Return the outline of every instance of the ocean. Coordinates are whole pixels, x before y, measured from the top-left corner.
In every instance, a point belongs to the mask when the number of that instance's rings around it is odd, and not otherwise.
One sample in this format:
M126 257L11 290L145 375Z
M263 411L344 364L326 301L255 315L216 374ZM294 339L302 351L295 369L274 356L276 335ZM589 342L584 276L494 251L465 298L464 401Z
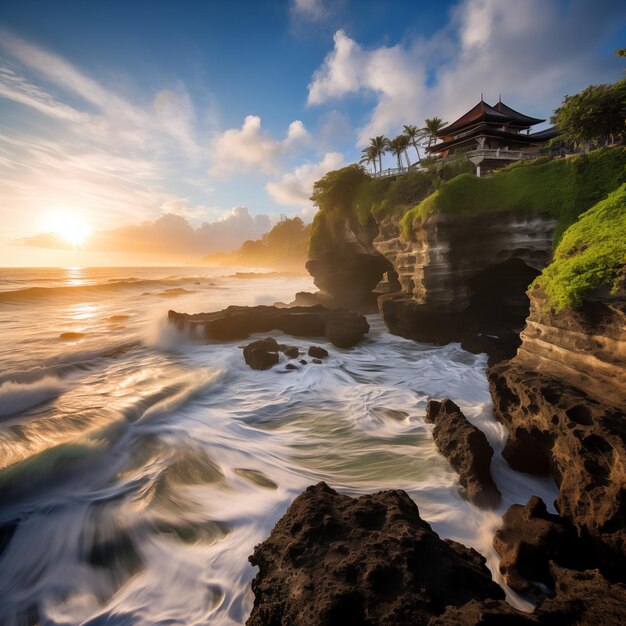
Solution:
M466 353L457 343L438 348L390 335L377 314L367 317L372 329L364 342L349 350L338 349L321 340L299 339L272 333L279 341L302 347L321 344L331 353L322 365L308 364L289 372L282 363L268 371L252 371L242 360L242 341L203 345L191 342L167 324L167 309L193 313L221 309L231 304L252 305L291 301L297 291L315 290L310 277L279 274L237 275L237 267L0 269L0 625L63 625L244 624L253 604L250 582L257 571L246 560L304 487L322 481L351 496L386 489L405 489L416 502L422 517L444 538L454 539L483 553L496 580L503 584L491 539L507 506L536 494L549 504L558 496L554 481L513 472L499 454L507 433L493 417L485 372L486 356ZM435 447L429 426L423 419L428 399L452 398L495 447L492 474L504 498L498 511L481 511L460 497L457 476ZM531 607L508 589L508 600L520 609Z

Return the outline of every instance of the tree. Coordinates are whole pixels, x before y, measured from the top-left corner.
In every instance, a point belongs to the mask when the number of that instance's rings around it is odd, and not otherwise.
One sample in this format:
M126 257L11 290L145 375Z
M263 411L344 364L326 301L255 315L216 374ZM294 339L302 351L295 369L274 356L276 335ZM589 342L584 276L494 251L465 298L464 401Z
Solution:
M589 87L574 96L566 96L561 107L556 109L551 121L565 138L577 145L603 144L608 142L614 143L617 137L624 136L625 130L626 102L626 78L613 84L603 84Z
M425 121L425 127L423 130L425 135L428 139L428 143L427 148L428 149L436 142L438 138L437 134L440 130L446 126L447 122L444 122L441 118L437 117L427 118Z
M413 146L416 152L418 164L421 162L421 158L418 147L418 141L423 140L424 136L424 130L419 128L414 125L404 125L403 129L403 134L406 135L409 141Z
M378 160L379 166L379 171L382 172L382 157L387 151L388 139L384 135L380 135L370 139L370 146L373 150L373 153Z
M374 174L376 174L376 167L377 153L371 145L362 150L362 157L359 162L362 166L363 164L372 165Z
M402 168L401 158L404 153L407 160L408 165L411 166L406 153L409 143L409 138L403 134L399 135L392 140L387 140L387 146L389 150L397 159L398 169Z

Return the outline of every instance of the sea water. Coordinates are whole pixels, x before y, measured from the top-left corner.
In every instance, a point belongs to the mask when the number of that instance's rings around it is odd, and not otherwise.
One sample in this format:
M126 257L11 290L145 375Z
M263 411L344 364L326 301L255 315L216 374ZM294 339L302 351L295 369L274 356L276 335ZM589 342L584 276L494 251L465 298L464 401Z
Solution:
M496 581L502 582L491 540L508 505L539 494L550 506L557 494L553 481L512 472L500 455L506 430L494 420L485 372L486 356L466 353L457 343L438 348L389 335L377 314L368 317L371 329L364 342L349 350L337 349L321 339L301 339L270 333L280 341L302 347L321 344L331 352L322 365L310 363L287 372L284 361L269 371L253 371L242 361L242 341L202 345L192 343L167 324L167 309L193 313L221 309L232 304L252 305L291 300L297 291L314 289L310 277L275 274L241 275L232 268L195 268L0 269L0 623L4 625L56 624L61 625L244 624L253 604L250 582L256 573L247 558L304 487L322 481L351 496L390 488L406 490L418 505L422 517L444 538L454 539L483 553ZM498 511L481 511L461 497L456 473L437 451L424 416L428 399L452 398L495 447L492 472L504 499ZM531 607L507 589L509 602L525 610Z

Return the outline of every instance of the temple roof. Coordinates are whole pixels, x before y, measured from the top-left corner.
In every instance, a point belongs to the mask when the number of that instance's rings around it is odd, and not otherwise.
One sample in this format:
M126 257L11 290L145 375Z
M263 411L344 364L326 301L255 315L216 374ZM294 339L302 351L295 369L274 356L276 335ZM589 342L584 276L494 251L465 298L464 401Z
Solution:
M535 124L545 121L540 119L527 116L513 109L500 101L493 107L482 100L465 114L452 123L437 132L438 137L445 136L478 123L487 123L509 125L520 128L527 128Z
M493 108L511 117L513 122L518 122L526 127L528 127L545 121L544 119L534 118L518 112L505 104L500 100Z
M510 142L511 145L516 145L525 146L544 143L556 135L556 129L550 129L532 134L504 131L486 123L479 123L460 138L454 138L431 146L428 150L429 153L443 152L450 147L470 142L474 142L478 137L482 136L494 138Z

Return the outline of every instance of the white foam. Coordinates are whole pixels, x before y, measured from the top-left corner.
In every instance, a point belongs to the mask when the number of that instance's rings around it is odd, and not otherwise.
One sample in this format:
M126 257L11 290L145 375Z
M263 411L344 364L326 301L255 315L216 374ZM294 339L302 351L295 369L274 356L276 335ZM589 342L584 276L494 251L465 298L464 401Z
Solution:
M57 397L63 393L66 388L66 383L60 379L52 376L48 376L31 383L21 383L10 381L0 384L0 417L5 417L17 414L49 401Z

